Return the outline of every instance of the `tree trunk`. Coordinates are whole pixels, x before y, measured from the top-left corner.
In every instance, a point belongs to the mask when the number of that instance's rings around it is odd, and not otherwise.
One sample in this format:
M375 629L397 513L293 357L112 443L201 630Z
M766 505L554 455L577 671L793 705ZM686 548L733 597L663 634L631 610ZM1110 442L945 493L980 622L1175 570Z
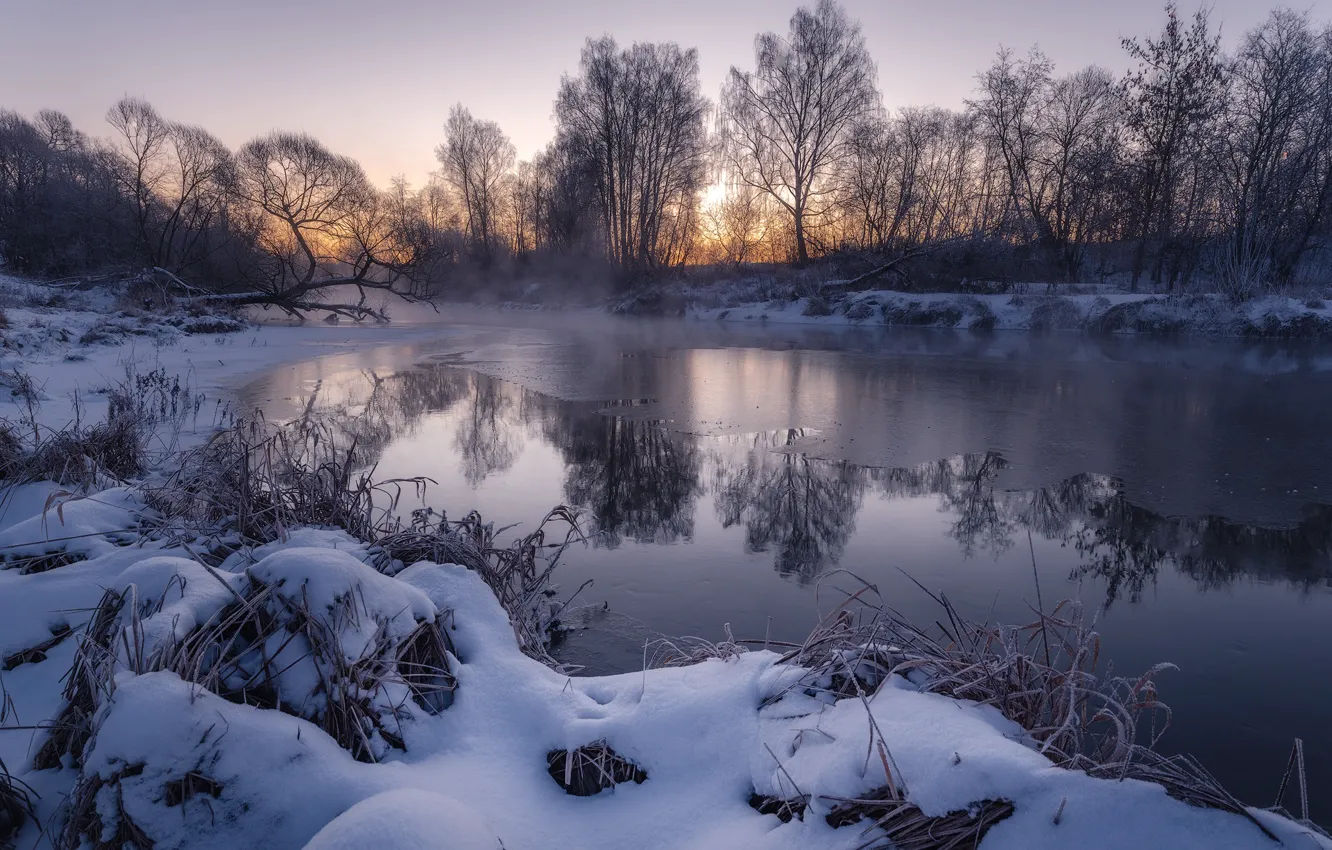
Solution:
M808 254L806 240L804 232L803 211L798 209L794 214L794 222L797 254L796 259L796 265L801 266L807 265L808 260Z

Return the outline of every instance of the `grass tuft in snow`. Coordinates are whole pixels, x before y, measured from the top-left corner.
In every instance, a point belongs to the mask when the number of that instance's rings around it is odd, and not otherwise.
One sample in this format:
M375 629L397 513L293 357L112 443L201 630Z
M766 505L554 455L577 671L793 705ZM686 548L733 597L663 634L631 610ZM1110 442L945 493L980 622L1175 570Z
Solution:
M509 616L522 651L553 668L560 666L547 654L552 631L558 628L558 614L569 603L556 604L551 583L552 574L567 546L585 539L576 512L562 505L551 510L532 532L503 547L494 539L502 531L473 511L460 521L449 521L446 516L428 509L415 511L409 528L383 529L373 538L378 567L386 573L419 561L458 564L476 572L491 589ZM548 525L558 530L548 537Z
M803 821L808 807L808 801L807 797L791 799L770 795L763 795L756 792L750 794L748 802L750 807L761 814L768 814L775 815L783 823L789 823L793 820Z
M123 778L135 776L144 766L129 766L105 779L97 772L81 773L70 795L65 826L57 846L73 848L90 848L94 850L153 850L155 843L126 811L123 791L120 783Z
M41 441L32 453L22 461L17 479L23 481L51 481L70 486L94 487L99 474L109 475L115 480L124 481L142 474L146 468L146 440L141 421L131 414L116 412L104 421L87 427L75 425L52 434Z
M0 671L8 672L24 664L40 663L46 660L48 651L63 642L74 633L69 625L64 623L53 628L51 637L36 644L11 653L0 662Z
M403 726L414 718L409 701L430 715L448 708L457 685L449 660L455 650L441 618L423 619L405 636L395 628L398 611L383 610L362 583L343 588L330 604L322 605L284 579L267 582L251 572L232 602L181 638L155 643L144 640L147 619L162 612L159 607L132 612L121 630L125 666L137 674L167 670L232 702L282 711L315 723L360 761L377 762L391 749L404 750Z
M221 545L228 540L260 545L282 538L288 529L304 526L336 527L369 544L375 568L389 576L417 561L458 564L479 573L509 614L523 652L555 667L547 652L561 606L554 603L550 576L567 546L584 539L576 513L563 505L550 511L534 531L503 546L495 539L509 527L497 527L473 511L457 522L428 508L414 511L406 524L398 518L397 506L406 487L422 494L427 478L375 480L373 467L365 466L356 438L347 439L329 422L301 419L280 428L259 420L239 422L214 436L206 445L185 454L177 470L146 488L148 503L164 516L163 525Z
M1143 721L1149 722L1148 747L1153 746L1169 724L1169 708L1158 699L1153 676L1173 666L1161 663L1135 679L1098 673L1101 638L1077 601L1061 601L1050 614L1038 613L1032 624L1008 626L968 621L959 614L945 596L930 594L944 614L933 627L921 628L891 608L872 602L878 590L863 581L861 588L833 610L802 645L787 652L779 662L804 668L803 677L788 687L828 701L872 695L889 676L900 673L920 690L991 705L1025 729L1038 749L1056 764L1066 764L1079 755L1095 764L1121 763L1133 753ZM769 703L781 698L785 691L768 696Z
M29 786L21 780L13 776L4 761L0 759L0 847L10 847L14 838L29 820L37 821L34 806L36 795ZM0 726L6 722L12 705L8 694L0 688Z
M576 796L593 796L608 788L628 782L643 783L649 777L642 768L617 753L602 739L571 750L552 750L547 755L549 775L569 794Z
M11 847L13 839L30 818L35 820L30 793L20 780L13 777L2 762L0 762L0 847Z
M6 555L0 558L0 569L16 571L19 575L30 575L49 571L87 560L87 554L55 549L50 551L34 555Z
M697 637L668 638L664 637L649 641L645 648L645 669L651 669L688 666L710 660L728 661L735 658L748 650L733 637L729 624L725 624L724 629L726 636L725 640L714 642Z
M880 788L860 798L835 800L836 805L826 817L827 823L836 829L868 821L863 833L869 839L857 850L947 850L951 848L978 847L990 828L1013 814L1015 810L1011 802L1004 800L986 800L977 802L965 809L938 816L928 816L916 805L903 799L889 788Z
M94 719L102 695L109 692L109 682L114 670L113 643L118 633L117 624L125 601L123 595L109 588L104 594L82 634L72 667L66 675L63 694L64 706L50 726L48 736L34 759L33 766L36 770L60 768L67 756L76 766L81 764L85 748L92 735Z
M215 799L220 796L224 786L215 780L197 771L191 771L181 778L167 782L164 789L164 801L167 807L176 807L200 795L206 795Z
M303 419L281 428L259 419L241 421L218 433L203 446L185 453L178 467L164 479L145 488L149 504L162 513L168 526L187 529L202 536L236 534L245 542L261 544L282 538L288 529L309 525L341 528L361 540L374 540L377 530L387 522L404 485L421 487L426 479L375 482L372 469L364 468L355 438L346 444L330 424Z
M23 443L18 426L6 420L0 420L0 481L12 481L16 480L24 454Z

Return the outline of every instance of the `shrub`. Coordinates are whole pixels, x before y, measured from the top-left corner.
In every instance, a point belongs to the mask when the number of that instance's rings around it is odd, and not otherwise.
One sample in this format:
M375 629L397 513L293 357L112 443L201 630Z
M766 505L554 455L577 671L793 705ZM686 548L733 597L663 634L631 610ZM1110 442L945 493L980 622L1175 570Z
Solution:
M871 318L874 314L877 303L872 301L861 300L853 303L848 306L845 312L846 317L853 320L862 320Z
M1033 330L1063 330L1077 328L1082 320L1082 314L1072 302L1058 296L1054 296L1042 300L1034 306L1030 314L1029 327Z
M883 305L884 322L889 325L898 325L953 328L957 326L963 318L963 310L955 304L944 302L936 302L924 303L915 299L905 304Z
M831 315L833 311L830 303L826 297L817 294L809 297L801 315L813 317L822 317Z

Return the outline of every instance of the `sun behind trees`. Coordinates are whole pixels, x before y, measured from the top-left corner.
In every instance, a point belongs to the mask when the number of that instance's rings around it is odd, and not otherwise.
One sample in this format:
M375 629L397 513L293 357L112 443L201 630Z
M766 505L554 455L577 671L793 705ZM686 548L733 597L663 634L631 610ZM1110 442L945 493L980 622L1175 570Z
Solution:
M320 308L358 318L383 317L385 297L512 297L534 286L584 300L691 267L714 266L713 280L755 263L814 266L814 274L868 286L883 269L895 269L894 286L948 289L969 281L1092 282L1224 292L1238 300L1324 278L1332 196L1332 30L1295 11L1277 9L1226 53L1205 10L1186 18L1168 4L1163 31L1153 38L1124 40L1126 73L1093 67L1063 72L1036 48L1023 54L1001 47L961 109L885 106L860 25L832 0L796 10L785 33L759 34L751 63L732 67L713 105L702 91L697 51L672 43L619 44L609 36L586 41L577 67L561 80L554 106L555 136L545 149L521 163L502 128L458 103L440 123L439 171L419 189L398 177L386 191L373 187L355 162L305 135L275 132L230 151L206 130L169 121L143 100L125 97L108 112L108 138L87 137L59 112L0 113L0 255L15 272L51 277L160 267L197 297L273 307L298 315Z

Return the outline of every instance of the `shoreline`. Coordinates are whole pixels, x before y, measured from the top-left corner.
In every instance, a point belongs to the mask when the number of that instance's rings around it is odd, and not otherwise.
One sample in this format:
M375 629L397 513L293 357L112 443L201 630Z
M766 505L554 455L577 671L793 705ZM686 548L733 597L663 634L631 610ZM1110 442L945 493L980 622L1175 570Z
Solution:
M821 296L785 297L768 300L736 300L736 294L712 295L706 291L681 296L671 308L686 317L704 321L798 324L824 328L851 327L913 327L979 331L1078 332L1090 334L1156 337L1268 340L1332 340L1332 306L1319 299L1271 296L1236 305L1217 295L1107 294L1066 294L1047 292L1011 294L915 293L891 290L871 290L825 298ZM638 314L633 296L607 308L611 313Z

